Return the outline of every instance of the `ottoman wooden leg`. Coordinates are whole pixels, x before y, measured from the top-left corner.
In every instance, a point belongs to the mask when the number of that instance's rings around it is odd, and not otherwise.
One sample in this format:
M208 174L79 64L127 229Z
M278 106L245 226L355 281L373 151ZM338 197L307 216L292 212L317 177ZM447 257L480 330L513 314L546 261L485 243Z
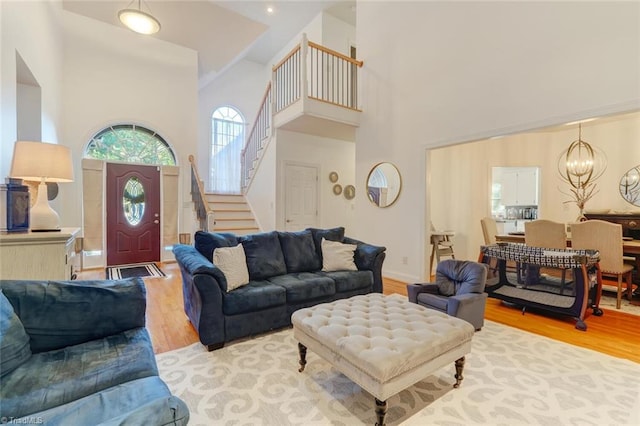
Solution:
M375 406L375 411L377 418L376 426L383 426L385 425L384 420L386 414L387 408L387 402L385 401L381 401L376 398L375 397L376 408Z
M465 357L461 357L455 361L455 363L456 375L455 373L456 383L454 384L454 388L458 388L460 384L463 379L463 370L465 361Z
M302 373L306 365L306 357L307 349L303 344L299 343L298 342L299 357L299 361L300 367L298 371Z

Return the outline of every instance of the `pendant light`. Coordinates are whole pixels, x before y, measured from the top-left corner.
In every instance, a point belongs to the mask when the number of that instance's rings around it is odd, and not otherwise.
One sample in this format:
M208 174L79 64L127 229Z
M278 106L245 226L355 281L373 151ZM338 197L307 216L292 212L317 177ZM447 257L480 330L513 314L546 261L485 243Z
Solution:
M141 0L138 0L137 10L129 7L136 1L133 0L126 8L119 11L118 14L119 20L128 28L133 31L141 34L150 35L158 32L161 27L159 21L150 14L142 11L141 8Z

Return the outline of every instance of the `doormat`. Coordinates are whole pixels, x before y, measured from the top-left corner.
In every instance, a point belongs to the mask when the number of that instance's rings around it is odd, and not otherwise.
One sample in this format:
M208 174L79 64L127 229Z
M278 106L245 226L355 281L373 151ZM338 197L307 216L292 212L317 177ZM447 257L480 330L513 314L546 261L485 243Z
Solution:
M121 265L106 268L106 279L119 279L135 277L164 277L165 275L156 265L155 263L140 263L142 264Z

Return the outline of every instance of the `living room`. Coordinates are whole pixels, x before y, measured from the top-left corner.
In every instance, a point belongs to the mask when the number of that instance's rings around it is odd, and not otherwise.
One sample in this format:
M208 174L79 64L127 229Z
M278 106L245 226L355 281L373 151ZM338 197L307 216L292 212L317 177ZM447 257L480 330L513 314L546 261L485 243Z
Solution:
M365 62L362 72L362 118L353 149L354 167L341 175L356 185L356 199L340 204L341 212L321 215L318 226L346 225L348 235L386 247L385 276L404 282L422 281L426 275L430 248L428 222L433 222L439 228L456 229L456 246L462 258L475 259L482 240L479 219L488 213L489 193L469 184L464 195L457 192L459 186L436 186L443 175L437 169L457 170L461 154L469 157L488 173L493 162L465 153L462 143L485 140L497 136L518 134L598 116L622 114L640 109L637 2L508 3L504 2L357 2L357 57ZM65 11L60 2L1 2L2 60L0 64L0 122L1 174L8 177L14 144L17 139L16 96L17 52L42 88L42 140L72 147L76 182L60 185L60 195L54 203L64 226L78 226L82 221L81 157L91 136L109 124L124 122L142 123L162 134L175 150L181 170L179 232L193 234L195 227L189 193L188 156L194 154L205 168L211 100L204 102L200 95L207 90L217 91L220 103L235 103L250 120L254 117L267 81L270 65L240 62L204 88L199 86L197 53L165 41L133 35L125 30ZM363 190L370 168L381 161L393 162L401 172L403 183L401 196L391 209L378 209L367 200ZM639 162L637 117L624 132L624 155L612 154L617 148L586 132L584 138L608 151L608 183ZM544 212L567 222L578 215L574 206L565 211L561 196L552 195L548 200ZM592 208L612 207L609 201L618 196L617 189L605 189L603 181L600 199L594 198ZM432 164L436 149L445 157L449 144L452 151L447 163ZM575 126L562 132L566 146L576 137ZM488 183L488 176L469 175L466 180ZM525 165L525 160L509 158L503 165ZM551 177L544 191L559 193ZM552 165L558 155L552 152L546 165ZM242 93L242 98L231 99L232 92ZM473 214L465 210L468 203L474 206ZM533 145L537 141L528 136L525 143ZM526 162L541 165L540 157Z

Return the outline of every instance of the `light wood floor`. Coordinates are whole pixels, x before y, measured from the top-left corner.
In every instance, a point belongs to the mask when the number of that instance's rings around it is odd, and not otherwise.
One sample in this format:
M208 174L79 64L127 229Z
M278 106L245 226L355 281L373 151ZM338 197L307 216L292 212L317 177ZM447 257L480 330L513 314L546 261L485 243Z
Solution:
M614 356L631 360L640 364L640 317L607 309L602 317L589 316L586 320L588 329L585 333L574 329L575 321L567 317L555 317L528 311L523 316L520 309L502 304L499 300L488 298L485 318L500 323L571 344L587 348ZM182 292L180 272L176 263L164 263L159 265L167 276L163 278L146 278L145 283L147 291L147 324L152 340L155 352L160 353L186 346L199 341L196 333L183 311ZM384 284L384 294L396 293L406 295L406 284L386 278ZM104 279L104 269L82 271L77 279Z

